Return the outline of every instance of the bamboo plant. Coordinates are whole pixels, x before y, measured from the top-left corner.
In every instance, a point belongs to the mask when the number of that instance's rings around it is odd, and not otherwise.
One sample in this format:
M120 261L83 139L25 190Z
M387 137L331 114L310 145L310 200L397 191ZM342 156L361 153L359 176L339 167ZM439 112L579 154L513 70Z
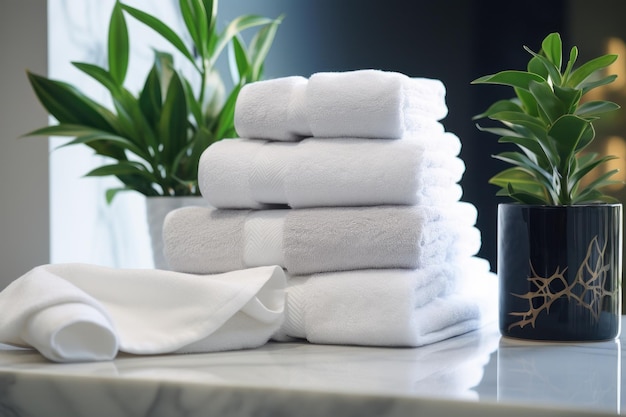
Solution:
M185 43L183 37L156 17L118 1L113 6L108 29L108 67L104 68L90 63L72 62L75 67L105 87L112 99L112 109L100 104L72 85L29 72L27 76L34 91L40 102L58 123L32 131L24 136L63 136L74 138L62 146L84 144L106 159L107 163L87 173L89 177L114 176L123 184L105 192L109 203L119 191L133 190L148 196L177 196L198 195L197 178L198 161L203 150L214 142L237 135L234 129L234 108L238 93L245 84L259 80L262 76L264 62L273 42L281 17L273 19L252 15L243 15L233 20L220 32L217 27L218 0L180 0L179 5L190 44ZM192 65L194 76L186 78L176 66L172 54L155 50L154 62L140 91L134 94L124 86L129 62L129 37L126 20L127 16L134 18L160 35ZM216 62L226 49L229 55L229 67L233 88L226 94L224 80L216 67ZM251 28L256 30L247 45L243 38L242 31Z
M595 58L575 68L578 55L577 46L571 47L567 64L563 59L561 36L557 33L551 33L543 40L541 49L538 53L524 47L531 56L526 71L509 70L475 79L472 84L498 84L512 87L516 95L511 99L498 101L473 119L488 118L499 122L503 127L486 127L478 126L479 130L489 132L500 136L499 142L517 145L518 151L502 152L494 157L513 166L493 176L489 182L499 187L498 195L507 196L520 203L547 205L570 205L617 201L602 191L604 187L618 182L611 178L618 170L610 170L584 185L583 179L591 172L616 156L602 156L585 150L594 139L595 133L593 123L606 113L620 108L617 104L605 100L585 101L584 96L593 89L614 82L616 75L599 76L600 72L614 62L618 56L608 54Z

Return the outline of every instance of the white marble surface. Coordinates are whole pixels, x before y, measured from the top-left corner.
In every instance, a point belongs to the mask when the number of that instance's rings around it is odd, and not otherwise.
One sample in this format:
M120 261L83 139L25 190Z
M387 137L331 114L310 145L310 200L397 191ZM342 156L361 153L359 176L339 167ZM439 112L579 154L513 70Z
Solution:
M0 346L0 417L145 416L444 416L453 415L476 416L562 416L619 414L622 406L621 368L622 356L619 340L599 343L577 344L526 343L501 339L495 326L429 346L414 349L332 346L292 343L270 343L256 350L202 354L140 357L122 354L113 362L74 364L57 364L49 362L34 351L18 350Z

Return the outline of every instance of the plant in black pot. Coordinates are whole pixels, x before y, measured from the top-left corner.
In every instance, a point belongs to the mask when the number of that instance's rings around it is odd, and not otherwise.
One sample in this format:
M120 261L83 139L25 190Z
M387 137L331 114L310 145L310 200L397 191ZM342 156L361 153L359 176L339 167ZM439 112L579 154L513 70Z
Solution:
M618 336L620 329L622 260L622 205L602 191L604 187L619 182L612 179L617 170L602 170L614 156L601 156L585 150L595 137L593 122L605 114L620 107L610 101L584 101L583 96L594 88L614 82L615 75L599 77L600 71L616 61L617 55L604 55L577 66L578 49L573 46L566 64L563 60L561 37L553 32L543 40L541 50L537 53L526 47L531 56L526 71L505 71L475 79L472 84L499 84L512 87L515 94L513 99L497 101L475 119L487 118L499 122L497 127L478 126L479 130L499 135L499 142L512 145L513 151L502 152L494 157L512 165L489 180L500 189L497 195L510 197L514 202L500 204L498 208L498 273L500 281L500 331L505 336L527 339L572 341L605 340Z

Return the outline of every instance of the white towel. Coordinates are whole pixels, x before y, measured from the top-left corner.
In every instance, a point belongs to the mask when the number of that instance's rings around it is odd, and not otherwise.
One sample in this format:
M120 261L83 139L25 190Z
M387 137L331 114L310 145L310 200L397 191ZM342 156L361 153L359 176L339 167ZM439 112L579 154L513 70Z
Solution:
M390 139L403 137L409 133L431 134L442 130L443 126L438 122L448 114L445 99L445 87L440 80L421 78L410 78L404 74L374 70L358 70L358 71L314 73L309 80L299 76L291 76L247 84L240 92L235 107L235 127L239 137L288 141L299 140L307 136L326 137L352 137Z
M414 139L407 138L393 141L369 139L325 139L309 138L296 143L240 139L229 139L214 143L203 152L199 164L198 180L201 193L208 203L217 208L264 208L277 204L288 205L294 208L329 206L409 205L450 203L460 198L461 190L458 184L465 170L464 162L457 156L460 150L460 140L451 133L443 133L433 137Z
M235 130L240 137L289 141L298 140L312 135L306 119L304 98L307 82L307 78L296 76L286 77L246 84L241 90L237 98L234 117Z
M410 78L404 74L374 70L359 70L357 71L316 73L310 77L306 91L306 115L313 136L324 137L400 138L412 131L420 131L420 127L428 131L435 121L443 119L448 111L445 102L445 88L442 82L438 80L422 78Z
M118 269L82 264L41 265L11 283L0 295L0 343L36 348L50 360L62 362L112 360L119 350L135 354L153 354L183 352L198 352L250 348L264 344L279 327L283 320L285 276L283 271L276 267L258 268L211 276L199 276L160 270L136 269Z
M476 208L469 203L460 202L447 207L402 206L346 207L269 210L224 210L202 207L189 207L171 211L165 218L163 232L165 257L171 269L191 273L215 273L266 265L278 265L287 269L292 274L308 274L320 272L375 268L415 268L439 264L446 261L453 262L456 257L476 254L481 246L480 231L473 226L476 219Z
M460 267L456 269L458 287L450 293L442 283L446 281L437 274L438 266L417 270L369 270L316 274L308 276L289 277L287 287L286 319L280 330L274 335L275 339L303 338L313 343L389 346L419 346L432 343L474 330L497 319L497 278L489 270L489 262L479 258L470 258Z

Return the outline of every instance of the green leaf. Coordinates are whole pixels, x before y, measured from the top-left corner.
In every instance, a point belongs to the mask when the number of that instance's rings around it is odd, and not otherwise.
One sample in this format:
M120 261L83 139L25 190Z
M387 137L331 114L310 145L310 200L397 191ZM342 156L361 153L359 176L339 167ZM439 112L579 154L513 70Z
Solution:
M146 118L150 116L157 119L159 115L148 114L144 113L141 107L143 103L138 103L131 93L122 86L118 86L109 72L100 67L94 65L81 63L76 63L75 66L98 81L109 90L112 96L114 105L118 113L118 117L115 120L115 131L119 134L126 136L138 145L149 143L152 147L156 146L152 131L149 126L153 121ZM146 100L146 96L150 91L150 84L146 84L140 93L139 101ZM147 78L150 79L150 72Z
M211 58L208 65L212 68L222 51L235 35L248 28L264 25L272 23L273 20L268 18L252 15L244 15L237 18L230 22L220 35L210 51Z
M207 13L202 0L179 0L179 4L185 25L202 59L208 59L209 49L209 24L207 20Z
M581 105L577 110L575 114L580 117L587 118L596 116L600 114L616 110L621 107L615 103L608 101L590 101Z
M53 80L27 72L28 78L34 91L44 108L61 123L80 124L91 126L107 131L113 132L114 130L110 121L115 119L114 115L107 109L90 99L71 85L61 82Z
M513 185L509 183L506 187L501 189L497 194L499 196L507 196L521 203L525 204L542 205L551 203L544 195L538 195L531 192L516 189Z
M564 113L566 109L564 105L554 93L550 87L546 82L539 83L532 81L529 85L529 89L531 93L535 98L540 108L544 111L548 118L548 123L553 123Z
M542 82L546 80L536 74L526 72L522 71L508 70L494 74L481 77L471 82L471 84L495 84L506 85L523 89L524 90L528 90L530 81Z
M544 199L544 198L522 191L515 190L511 189L508 195L515 200L523 204L534 205L547 205L552 204L552 201Z
M529 61L527 65L527 70L528 72L536 74L545 79L547 79L549 75L549 74L546 68L539 58L533 56Z
M595 88L612 83L617 77L617 75L613 74L595 81L583 82L580 86L581 89L582 87L582 93L583 95Z
M108 57L109 71L113 80L120 86L124 83L128 67L129 57L129 42L128 31L120 3L116 1L110 19L108 39Z
M110 73L105 69L95 65L87 63L76 62L72 62L72 65L97 81L106 88L110 91L115 91L119 89L119 85Z
M180 149L186 145L187 140L188 114L185 94L182 82L178 74L174 73L169 85L163 106L158 128L160 138L163 145L162 155L167 171L171 166L171 162Z
M560 168L563 170L567 169L570 159L576 151L582 138L586 136L588 131L593 128L589 122L577 116L571 115L564 115L554 123L548 132L549 137L553 138L561 163Z
M139 95L138 101L141 111L146 119L147 123L151 126L157 125L161 117L162 101L162 93L158 70L156 64L154 64L149 72L143 87Z
M283 19L282 15L269 24L266 25L259 30L251 40L249 49L250 53L251 68L250 81L258 81L262 75L262 67L273 42L279 25Z
M134 161L120 161L114 164L100 166L88 172L84 177L108 176L112 175L116 176L127 175L135 175L143 177L151 182L157 182L156 178L153 174L146 170L142 164Z
M588 61L572 72L569 78L566 82L567 86L573 87L577 87L581 84L591 75L597 71L610 65L616 60L618 56L613 54L607 54Z
M229 42L228 55L229 68L232 80L235 85L240 83L243 78L244 83L248 80L245 77L249 70L250 65L243 39L242 40L240 35L233 37L231 44Z
M136 154L136 155L145 159L149 157L144 151L136 146L133 142L126 138L86 126L81 125L63 124L58 124L45 127L29 133L30 136L52 136L75 137L77 138L59 146L59 148L77 144L85 144L90 145L94 142L111 146L112 144L122 150L127 150ZM125 156L118 158L114 155L107 154L104 156L109 156L118 159L126 160Z
M620 171L617 169L613 169L603 174L591 182L588 186L588 188L593 188L597 189L612 185L623 184L623 181L617 180L610 180L609 178L618 173Z
M500 112L507 111L523 113L523 109L517 104L510 100L499 100L494 103L484 112L480 114L473 116L472 120L481 119Z
M138 186L138 181L136 180L137 176L121 176L122 183L123 182L127 181L129 185L122 187L110 188L105 191L105 196L107 204L111 204L114 198L118 193L128 191L136 191L143 194L147 196L156 196L160 195L152 188L149 188Z
M561 102L563 104L564 112L571 114L575 112L580 100L582 96L582 91L580 90L567 87L553 86L555 95Z
M222 139L231 134L234 130L234 116L235 108L237 97L241 88L240 86L236 86L233 90L229 96L220 113L218 119L218 123L215 130L215 139L218 140Z
M507 189L510 183L517 191L524 191L539 196L545 196L545 187L541 186L537 181L536 178L523 169L517 167L513 167L504 170L492 177L488 182L499 187Z
M536 156L538 164L544 168L556 164L558 160L554 157L549 149L544 149L541 142L539 142L536 138L532 138L512 136L504 136L499 139L499 143L512 143L518 146L523 150L527 150L531 153Z
M543 64L547 71L552 81L556 85L560 85L562 82L562 78L559 69L549 59L534 52L528 48L524 47L526 51L533 55L533 57L539 60Z
M563 79L566 80L568 79L572 69L575 64L576 61L578 56L578 50L576 46L573 46L570 51L569 59L565 70L563 74Z
M533 96L529 91L519 88L513 88L524 109L529 115L537 117L539 116L538 108L538 104Z
M120 192L127 191L131 191L134 189L127 187L118 187L120 188L115 188L107 189L105 192L105 196L106 202L107 204L111 204L114 199L114 197Z
M589 154L592 158L587 161L583 161L582 158L579 161L581 166L571 174L569 179L570 183L569 185L570 189L574 189L581 180L594 169L602 164L617 158L614 156L605 156L605 157L596 159L596 154Z
M588 204L592 203L605 202L614 203L619 201L612 197L606 195L597 189L593 188L587 188L580 193L580 194L576 196L572 203L573 204Z
M504 128L493 127L486 128L476 124L477 129L483 132L486 132L494 134L500 136L511 136L524 137L524 136L512 130Z
M170 81L175 71L174 64L174 59L172 55L168 53L160 51L155 51L155 59L154 63L156 67L160 82L161 87L161 91L167 91Z
M538 165L524 154L517 152L504 152L493 156L501 161L509 163L519 167L533 176L548 189L552 188L552 181L553 177L544 169Z
M523 126L531 131L536 136L540 139L546 138L546 132L547 128L546 124L537 118L524 113L505 111L490 115L490 119L511 123Z
M557 71L560 71L562 63L562 42L559 33L551 33L543 40L542 45L542 49L545 55L550 62L556 67Z
M124 189L131 189L147 196L155 196L160 194L152 187L152 183L158 183L158 179L151 173L146 170L144 166L138 163L130 161L124 161L115 164L102 166L95 169L85 174L85 177L116 176L125 185ZM112 195L106 199L112 198Z
M177 49L195 66L198 71L201 71L196 62L191 52L187 48L187 47L181 38L169 27L159 19L142 11L121 3L122 9L133 17L154 30L169 42L173 46Z
M202 110L200 103L195 99L193 88L188 79L183 78L182 80L184 85L187 105L195 120L196 126L200 126L204 123L203 119Z
M110 134L104 132L94 131L92 132L86 132L77 137L73 140L60 146L60 147L64 147L79 144L86 144L88 145L92 143L106 141L110 143L114 143L123 149L133 153L146 161L150 161L152 159L148 153L138 147L131 141L123 137ZM121 160L127 160L125 158Z
M211 34L214 32L217 15L218 9L218 0L203 0L204 6L206 13L206 18L208 30L208 33Z
M143 140L141 130L144 121L135 99L130 92L122 88L119 94L113 96L113 103L117 113L117 124L120 135L128 138L138 144L142 144Z
M189 180L185 180L182 178L191 178L193 182L196 182L198 174L198 166L200 158L203 152L212 142L212 133L202 125L185 147L181 149L175 157L172 164L172 171L177 178L177 182L186 184L187 186L191 183Z

